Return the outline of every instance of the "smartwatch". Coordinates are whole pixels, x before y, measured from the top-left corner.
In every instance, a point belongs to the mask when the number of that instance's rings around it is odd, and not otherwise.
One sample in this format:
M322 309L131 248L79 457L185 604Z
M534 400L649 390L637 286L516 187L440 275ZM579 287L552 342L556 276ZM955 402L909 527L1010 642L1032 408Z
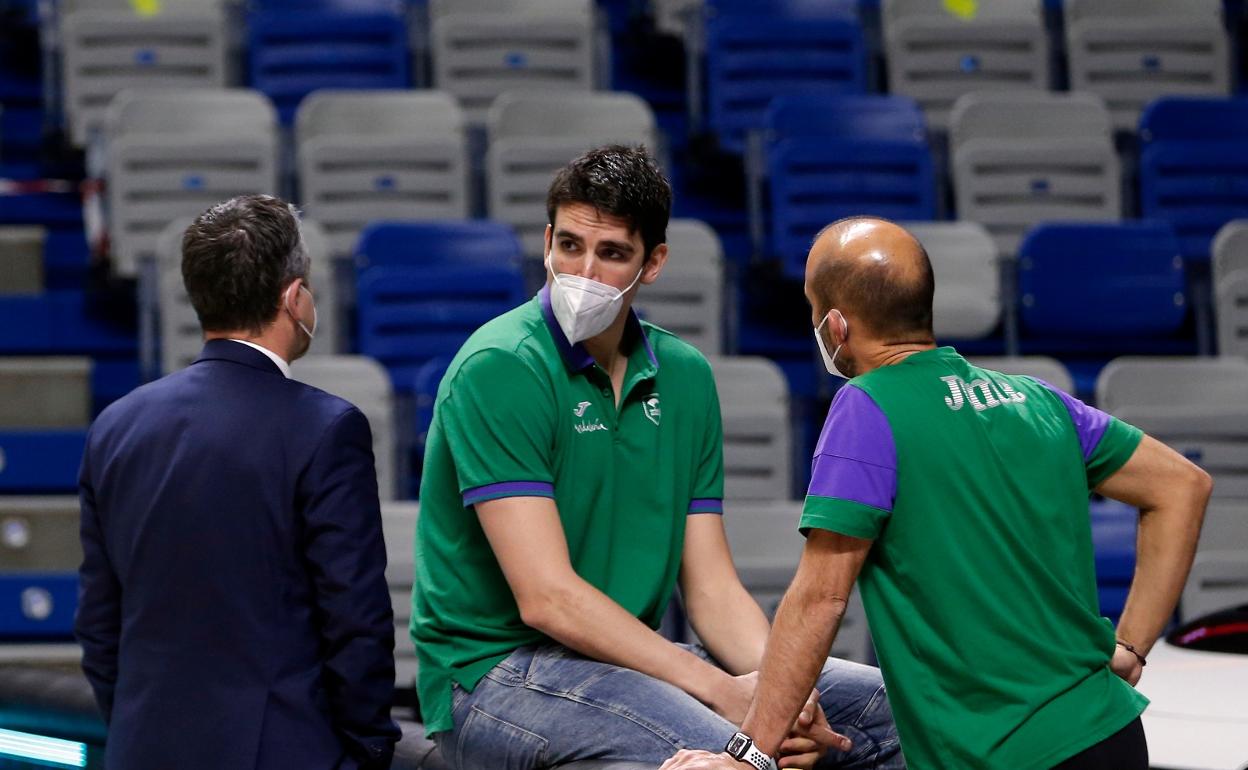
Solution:
M765 754L755 746L753 739L749 736L741 732L736 732L725 746L724 751L736 760L748 763L759 770L778 770L778 766L773 758Z

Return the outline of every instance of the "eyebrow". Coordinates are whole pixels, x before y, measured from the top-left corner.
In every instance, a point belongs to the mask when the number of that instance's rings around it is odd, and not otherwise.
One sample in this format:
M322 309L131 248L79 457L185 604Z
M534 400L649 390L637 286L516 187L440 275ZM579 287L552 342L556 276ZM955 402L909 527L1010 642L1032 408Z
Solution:
M615 249L623 253L630 254L634 252L635 248L631 243L612 240L608 239L599 242L599 245ZM555 232L554 239L569 239L580 243L584 241L584 237L562 228Z

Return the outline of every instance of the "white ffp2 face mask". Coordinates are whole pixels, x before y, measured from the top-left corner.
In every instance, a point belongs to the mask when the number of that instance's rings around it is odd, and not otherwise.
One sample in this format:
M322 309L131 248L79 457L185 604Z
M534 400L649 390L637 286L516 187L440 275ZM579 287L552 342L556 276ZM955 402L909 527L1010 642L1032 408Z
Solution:
M596 336L606 330L617 318L622 304L623 296L637 284L644 269L644 265L630 285L623 290L580 276L554 272L550 252L546 258L546 266L553 278L550 293L551 304L556 320L570 343L574 344Z
M314 339L317 328L318 320L318 315L315 300L310 291L306 287L301 285L299 289L308 293L309 297L313 304L313 322L311 331L298 316L291 307L288 294L286 306L288 312L302 331L308 336L309 340Z
M828 312L814 331L814 335L826 369L829 374L846 379L851 378L840 371L835 362L835 358L844 343L837 347L830 355L821 332L823 327L834 312L841 318L844 330L843 334L847 334L848 330L847 321L839 310L832 309Z

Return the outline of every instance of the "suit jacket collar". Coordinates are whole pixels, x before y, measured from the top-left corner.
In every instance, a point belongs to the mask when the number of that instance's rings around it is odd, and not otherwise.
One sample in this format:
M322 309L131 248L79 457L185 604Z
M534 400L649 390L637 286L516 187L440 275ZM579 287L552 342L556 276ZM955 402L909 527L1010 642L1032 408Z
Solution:
M264 354L250 347L228 339L214 339L206 342L201 353L194 363L210 360L223 360L244 365L259 370L280 376L284 376L278 367Z

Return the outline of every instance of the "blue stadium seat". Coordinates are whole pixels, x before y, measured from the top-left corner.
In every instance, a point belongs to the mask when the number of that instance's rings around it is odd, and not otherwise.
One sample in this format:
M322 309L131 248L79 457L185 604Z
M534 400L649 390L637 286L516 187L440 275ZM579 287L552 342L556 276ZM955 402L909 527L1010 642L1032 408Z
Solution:
M774 96L815 87L825 87L845 93L863 93L866 89L866 58L862 31L852 3L791 0L787 2L732 2L719 2L710 10L706 28L706 71L709 106L709 126L718 137L721 148L738 154L744 151L749 131L762 128L766 108Z
M1041 224L1029 231L1020 248L1019 281L1024 352L1168 352L1167 339L1173 339L1186 319L1185 279L1178 241L1171 227L1165 222L1132 222L1122 223Z
M86 441L86 432L82 430L22 430L0 431L0 494L53 494L76 493L78 472Z
M936 217L935 187L932 157L926 139L924 119L918 105L909 98L896 96L838 95L823 91L777 97L766 112L766 164L770 186L771 222L771 251L781 259L785 274L801 278L811 240L823 226L845 215L870 214L897 220L930 220Z
M452 360L450 356L440 356L430 360L416 370L414 384L415 406L415 431L417 452L422 452L427 433L432 423L434 407L439 386Z
M453 355L479 326L494 317L521 304L526 299L521 268L511 264L441 264L421 267L367 267L357 275L359 352L377 358L389 371L396 393L412 394L418 368L434 357Z
M1134 574L1138 512L1134 507L1112 500L1097 500L1090 504L1091 523L1100 610L1103 615L1116 622L1124 607L1127 594Z
M48 291L38 295L0 295L0 354L84 354L135 355L138 347L137 334L94 317L88 313L87 299L82 289Z
M1163 219L1172 223L1178 235L1182 255L1189 261L1208 262L1212 238L1221 226L1233 219L1248 216L1248 98L1202 98L1168 97L1154 102L1145 109L1139 127L1141 147L1140 165L1141 215L1148 218Z
M251 85L265 94L273 101L283 125L291 125L299 102L311 91L324 88L351 89L407 88L409 84L408 64L409 58L408 36L402 3L396 0L263 0L248 18Z
M74 617L78 595L78 577L76 572L56 573L0 572L0 641L31 640L43 641L66 640L72 638Z
M373 222L362 231L356 249L356 268L391 266L481 264L520 264L524 254L521 244L512 227L501 222L485 220L462 221L401 222L393 221Z

